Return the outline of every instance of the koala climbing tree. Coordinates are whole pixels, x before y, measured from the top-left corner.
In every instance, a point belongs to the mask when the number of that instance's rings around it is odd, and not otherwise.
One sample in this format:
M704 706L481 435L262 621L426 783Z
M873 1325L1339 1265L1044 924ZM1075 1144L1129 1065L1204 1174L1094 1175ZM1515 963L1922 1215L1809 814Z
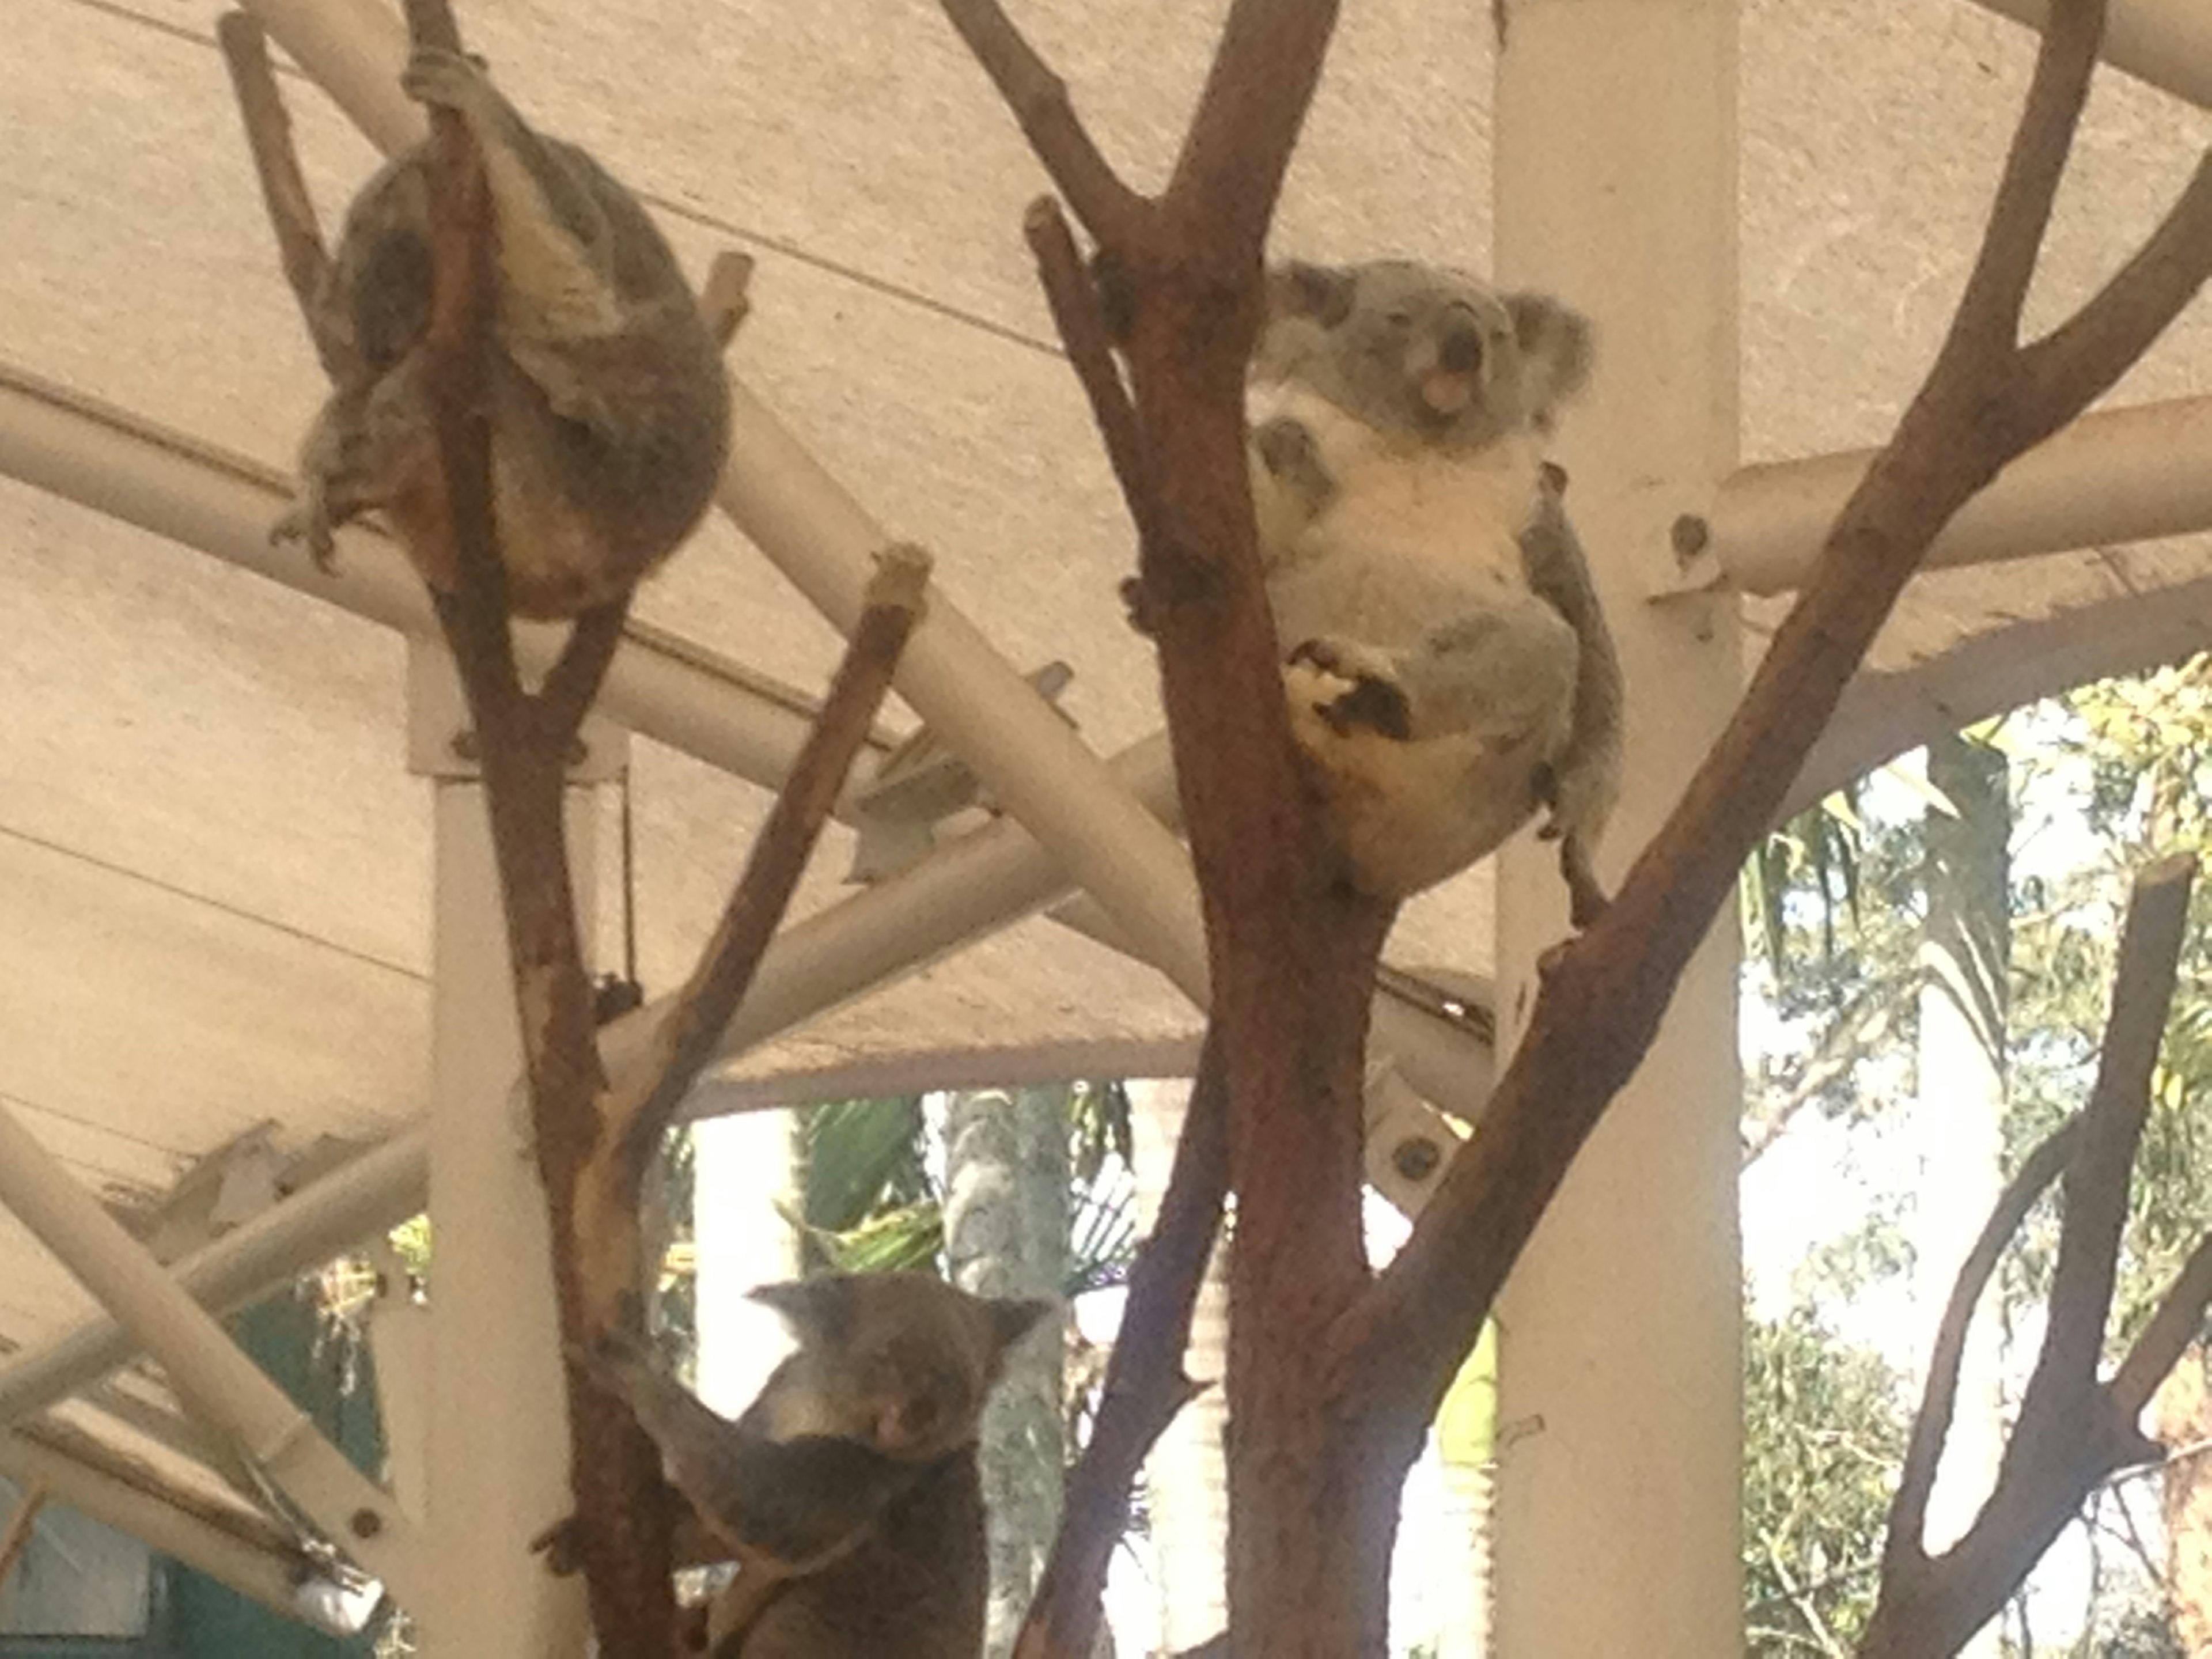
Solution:
M1159 1224L1137 1263L1100 1413L1069 1495L1066 1522L1018 1651L1028 1659L1090 1659L1106 1565L1143 1452L1190 1389L1180 1370L1200 1272L1232 1189L1230 1650L1267 1656L1381 1654L1397 1496L1425 1425L1569 1164L1649 1046L1675 983L1869 644L1939 529L2002 467L2109 388L2212 272L2212 160L2142 249L2065 325L2022 345L2021 309L2102 34L2101 0L2057 0L1980 252L1929 377L1829 536L1816 572L1718 744L1601 915L1549 963L1525 1037L1498 1081L1481 1133L1459 1152L1399 1258L1370 1275L1360 1250L1360 1102L1368 993L1396 899L1465 848L1360 883L1359 834L1315 801L1312 763L1337 741L1419 742L1455 702L1450 643L1396 629L1298 624L1297 562L1352 526L1332 516L1388 472L1367 447L1384 428L1348 388L1279 413L1292 424L1248 433L1248 380L1269 317L1261 255L1283 176L1336 20L1334 0L1234 0L1180 161L1158 198L1123 185L1082 127L1060 83L993 0L941 0L1097 248L1087 262L1055 200L1034 205L1024 228L1139 534L1138 610L1155 639L1209 938L1212 1010L1198 1081ZM611 1085L600 1069L560 838L561 765L619 635L620 597L585 614L544 687L524 693L514 670L502 560L492 222L514 203L500 184L511 139L442 99L423 167L430 287L416 345L455 575L437 601L482 737L572 1376L574 1533L604 1651L676 1651L662 1446L605 1401L635 1397L649 1419L684 1412L597 1347L627 1325L641 1272L635 1199L644 1157L743 993L921 603L922 562L892 557L808 750L644 1076ZM1966 1556L1925 1557L1901 1492L1883 1659L1948 1652L1983 1599L2016 1581L2026 1545L2131 1445L2087 1432L2162 1370L2212 1298L2212 1248L2201 1250L2111 1386L2094 1369L2127 1168L2155 940L2116 1000L2108 1104L2032 1173L2067 1172L2069 1212L2037 1441L2070 1455L2025 1459ZM1602 636L1553 477L1537 470L1524 516L1498 514L1488 556L1541 670L1537 744L1515 799L1583 847L1602 824L1614 761ZM1539 432L1582 369L1564 315L1485 295L1482 356L1507 343L1540 373L1515 418ZM264 61L240 88L287 265L312 313L321 252L283 146ZM1413 384L1444 426L1474 405L1467 346L1448 331ZM440 0L412 0L417 47L455 54L460 42ZM861 1445L861 1509L904 1490ZM1253 454L1265 474L1266 541L1254 511ZM2140 904L2172 913L2169 875ZM1111 273L1110 326L1091 270ZM1314 287L1324 330L1340 303Z

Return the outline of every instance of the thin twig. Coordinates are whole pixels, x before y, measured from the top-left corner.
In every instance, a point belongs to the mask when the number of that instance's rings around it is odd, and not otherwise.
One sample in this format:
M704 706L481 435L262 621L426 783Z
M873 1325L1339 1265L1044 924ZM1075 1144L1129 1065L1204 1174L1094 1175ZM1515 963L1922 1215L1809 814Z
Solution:
M634 1212L637 1183L677 1109L736 1012L803 872L856 755L866 743L906 641L921 611L931 562L922 550L902 544L879 553L863 611L810 735L756 841L713 939L661 1027L653 1082L634 1101L608 1109L609 1141L621 1150L623 1184Z
M583 612L576 618L568 639L531 703L541 735L554 751L567 757L621 644L635 590L626 588L617 599Z
M750 284L757 264L751 254L727 249L714 256L700 295L700 310L720 346L727 349L750 310Z
M1152 1231L1131 1267L1122 1320L1110 1356L1090 1441L1068 1481L1060 1531L1013 1650L1013 1659L1087 1659L1095 1651L1108 1565L1126 1526L1131 1487L1154 1443L1197 1389L1183 1370L1200 1287L1219 1227L1228 1178L1228 1101L1218 1040L1210 1039L1199 1063L1169 1180Z
M1141 538L1147 535L1157 515L1157 499L1135 412L1115 361L1094 284L1057 201L1047 196L1032 202L1024 217L1024 231L1034 256L1050 313L1090 405L1113 469Z
M995 0L942 0L945 11L1016 117L1035 152L1082 222L1099 240L1126 247L1139 245L1151 234L1148 203L1119 179L1076 115L1066 83L1038 55Z
M2032 1433L2071 1419L2079 1396L2094 1387L2110 1311L2134 1163L2149 1105L2149 1089L2172 995L2196 863L2192 855L2164 860L2141 872L2135 882L2118 957L2097 1079L2083 1115L2085 1138L2066 1175L2063 1219L2049 1300L2049 1319L2040 1352L2023 1395L2019 1432Z
M32 1481L22 1489L3 1532L0 1532L0 1590L3 1589L34 1537L36 1519L48 1499L49 1492L44 1482Z
M2063 1173L2081 1138L2082 1121L2076 1118L2064 1124L2033 1149L2003 1189L1956 1277L1939 1324L1929 1358L1921 1406L1913 1423L1887 1524L1882 1568L1885 1575L1906 1570L1907 1562L1925 1560L1926 1512L1954 1413L1964 1352L1976 1306L2003 1252L2042 1194Z
M325 325L317 301L330 262L291 137L290 123L268 55L265 33L258 21L243 11L230 11L218 19L217 35L228 70L286 278L295 294L325 373L334 382L352 382L360 377L362 367L352 341L333 335Z
M2212 1232L2208 1232L2199 1242L2106 1387L2118 1411L2131 1419L2148 1406L2153 1396L2192 1344L2203 1340L2208 1306L2212 1306Z

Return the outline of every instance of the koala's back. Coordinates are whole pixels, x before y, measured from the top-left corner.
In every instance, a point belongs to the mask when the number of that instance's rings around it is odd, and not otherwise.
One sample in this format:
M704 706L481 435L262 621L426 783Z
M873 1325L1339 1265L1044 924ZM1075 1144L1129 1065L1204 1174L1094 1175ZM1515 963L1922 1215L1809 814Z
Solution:
M985 1511L975 1450L971 1445L946 1458L885 1512L860 1547L818 1572L783 1585L751 1626L718 1644L714 1659L977 1659L983 1644L988 1571L985 1537Z

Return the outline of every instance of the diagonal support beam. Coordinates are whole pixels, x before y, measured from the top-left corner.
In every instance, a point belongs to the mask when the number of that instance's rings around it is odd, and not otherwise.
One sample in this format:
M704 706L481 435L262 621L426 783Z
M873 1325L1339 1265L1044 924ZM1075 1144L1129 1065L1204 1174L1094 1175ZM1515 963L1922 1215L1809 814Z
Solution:
M404 1601L421 1606L425 1566L415 1530L389 1493L362 1474L320 1435L305 1413L232 1342L222 1328L9 1111L0 1107L0 1200L161 1361L173 1388L194 1415L234 1438L241 1452L319 1528Z

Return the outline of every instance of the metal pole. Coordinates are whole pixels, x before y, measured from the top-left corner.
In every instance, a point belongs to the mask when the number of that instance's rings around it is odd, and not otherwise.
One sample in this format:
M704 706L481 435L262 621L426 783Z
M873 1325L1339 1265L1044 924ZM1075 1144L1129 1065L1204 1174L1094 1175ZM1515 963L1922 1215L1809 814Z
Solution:
M2200 396L2085 416L2014 463L1956 516L1930 548L1928 568L1985 563L2212 529L2212 398ZM1721 574L1744 591L1766 595L1800 587L1845 501L1864 476L1876 452L1866 450L1742 468L1722 484L1711 519L1711 546Z
M433 1076L429 1205L434 1253L431 1280L425 1534L434 1554L427 1651L454 1659L581 1659L590 1636L582 1577L556 1577L531 1550L531 1541L570 1511L568 1403L544 1195L527 1138L527 1119L509 1098L522 1059L508 945L483 785L453 754L453 740L468 724L450 659L439 646L410 642L410 752L448 757L434 778ZM570 789L565 806L578 915L587 933L593 910L590 792Z
M420 1595L424 1565L414 1530L387 1492L364 1476L316 1431L311 1420L230 1340L220 1326L6 1109L0 1108L0 1200L160 1361L188 1410L236 1440L239 1449L322 1529L405 1601Z
M1725 914L1685 978L1647 1060L1578 1159L1509 1283L1501 1310L1501 1422L1529 1426L1502 1451L1498 1498L1495 1648L1503 1659L1635 1654L1641 1659L1701 1659L1740 1652L1740 1268L1735 1209L1739 1111L1733 915ZM1561 455L1572 478L1568 503L1595 564L1632 690L1628 773L1604 864L1611 879L1650 835L1741 694L1736 596L1723 591L1646 602L1641 569L1667 558L1680 503L1707 499L1735 466L1737 422L1736 0L1505 0L1499 18L1494 179L1498 259L1504 280L1556 292L1592 315L1599 348L1590 397L1565 420ZM1553 854L1522 837L1502 860L1498 901L1501 1026L1519 1024L1540 953L1565 932Z
M97 1522L126 1534L286 1617L301 1618L292 1577L299 1564L252 1546L138 1487L18 1434L0 1431L0 1474L27 1487L43 1486L62 1503Z
M181 1290L216 1315L228 1314L283 1285L306 1267L325 1261L380 1229L389 1227L422 1209L428 1189L428 1131L414 1127L355 1159L175 1264L168 1269ZM125 1364L139 1349L131 1334L111 1317L98 1317L0 1370L0 1425L21 1422Z

